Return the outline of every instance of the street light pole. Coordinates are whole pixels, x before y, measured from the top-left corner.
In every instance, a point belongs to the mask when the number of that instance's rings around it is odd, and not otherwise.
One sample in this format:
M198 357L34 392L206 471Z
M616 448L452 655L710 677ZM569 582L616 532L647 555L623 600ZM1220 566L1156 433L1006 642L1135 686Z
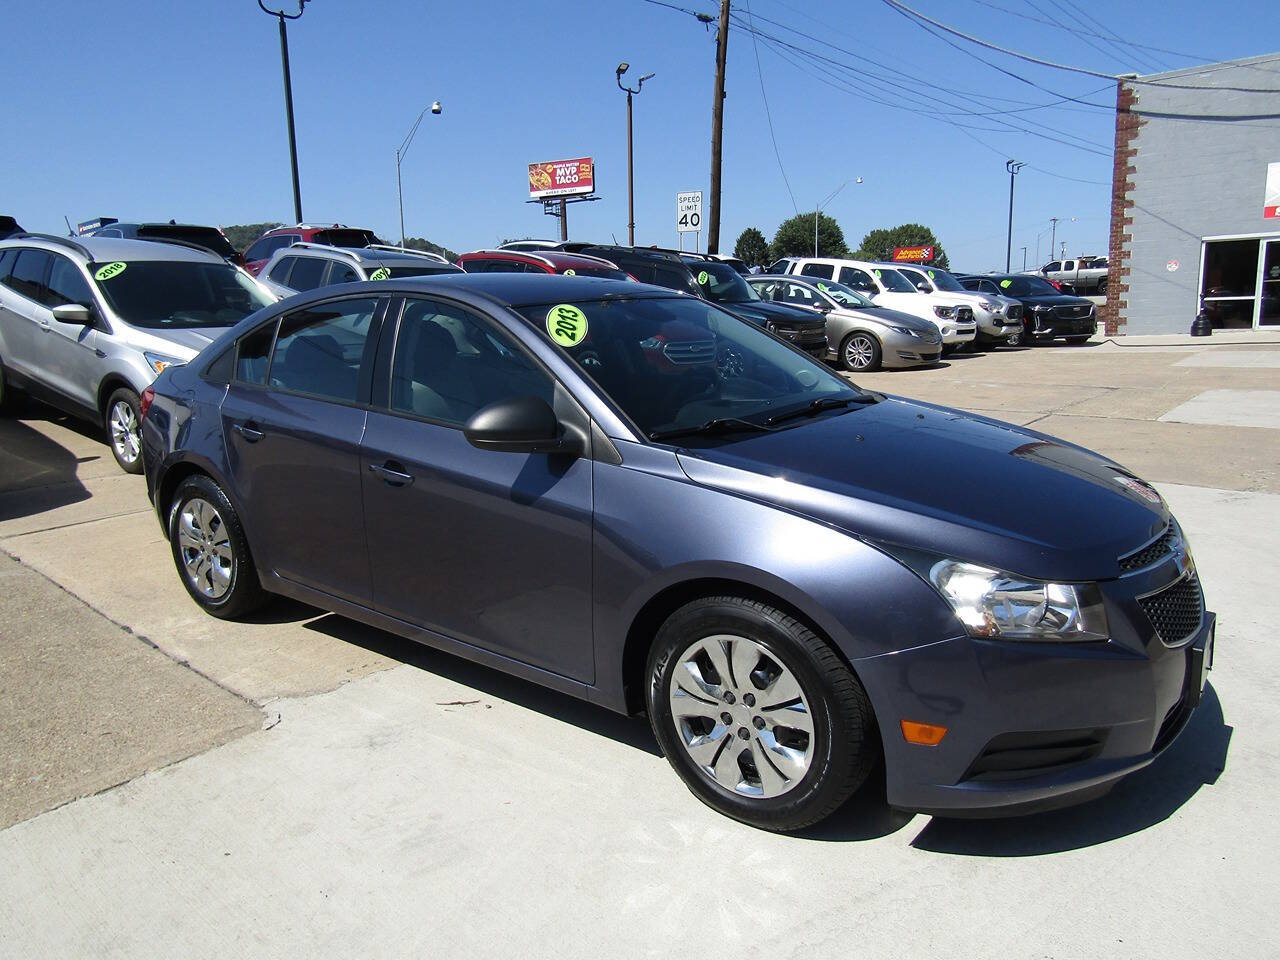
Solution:
M822 200L815 207L814 246L814 257L819 257L818 231L820 212L821 208L832 200L846 186L850 183L856 181L860 185L863 181L862 177L855 177L845 181Z
M401 144L396 150L397 185L399 206L401 246L405 244L405 235L401 178L401 161L406 154L421 123L428 110L434 115L439 115L442 110L440 101L436 100L428 107L424 107L411 127Z
M634 246L634 199L633 176L633 128L632 124L633 106L633 96L641 93L645 81L656 76L652 73L640 77L637 88L633 90L622 85L621 76L629 70L629 63L621 62L616 69L617 86L627 94L627 137L628 191L628 245Z
M1014 189L1015 178L1021 167L1026 165L1022 162L1017 162L1009 159L1006 163L1006 168L1010 175L1010 191L1008 225L1008 234L1006 254L1006 273L1010 272L1011 264L1012 229L1013 221Z
M289 15L280 10L271 10L264 5L263 0L257 0L262 12L278 18L287 124L291 164L292 182L296 223L302 223L302 212L296 142L290 68L287 37L286 20L297 20L302 14L307 0L298 0L298 13Z
M1022 269L1024 273L1026 270L1027 250L1028 250L1027 246L1021 246L1022 256Z

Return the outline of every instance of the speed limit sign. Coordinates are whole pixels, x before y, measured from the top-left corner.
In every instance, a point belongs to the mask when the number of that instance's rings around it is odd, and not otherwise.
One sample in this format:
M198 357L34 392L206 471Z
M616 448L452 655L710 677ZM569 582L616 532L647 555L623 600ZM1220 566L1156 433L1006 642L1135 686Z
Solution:
M677 194L677 226L680 233L700 231L702 210L702 191Z

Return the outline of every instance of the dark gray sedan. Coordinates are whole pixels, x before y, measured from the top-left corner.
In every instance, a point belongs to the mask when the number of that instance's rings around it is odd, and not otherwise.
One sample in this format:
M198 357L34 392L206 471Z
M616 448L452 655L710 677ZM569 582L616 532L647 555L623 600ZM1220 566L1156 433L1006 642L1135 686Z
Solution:
M798 830L834 812L883 760L889 804L917 810L1017 812L1089 798L1148 763L1180 733L1201 697L1214 632L1185 537L1158 493L1115 462L1042 434L949 409L859 390L785 342L703 300L630 282L525 274L479 274L359 283L303 295L258 311L186 365L169 367L142 398L147 485L185 590L214 617L246 616L274 593L286 595L626 713L647 712L664 755L698 798L727 815L770 830Z

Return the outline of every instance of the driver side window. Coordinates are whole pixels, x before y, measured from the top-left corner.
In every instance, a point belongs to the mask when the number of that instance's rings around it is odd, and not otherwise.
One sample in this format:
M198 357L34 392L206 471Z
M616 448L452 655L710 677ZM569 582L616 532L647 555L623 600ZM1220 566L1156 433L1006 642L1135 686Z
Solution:
M458 307L433 300L414 298L407 300L397 336L392 367L391 410L461 428L475 412L496 401L532 395L552 404L554 391L553 380L530 360L508 335Z

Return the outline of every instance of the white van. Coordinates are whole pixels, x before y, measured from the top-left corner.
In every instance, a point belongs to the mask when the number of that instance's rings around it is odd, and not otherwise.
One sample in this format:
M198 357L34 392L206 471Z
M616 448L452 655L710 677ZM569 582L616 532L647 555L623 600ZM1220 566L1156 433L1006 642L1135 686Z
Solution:
M975 340L977 325L970 305L946 294L921 292L914 284L895 269L882 264L848 259L803 257L789 259L785 269L787 273L832 280L842 283L865 295L878 305L905 312L933 323L942 335L944 356Z

